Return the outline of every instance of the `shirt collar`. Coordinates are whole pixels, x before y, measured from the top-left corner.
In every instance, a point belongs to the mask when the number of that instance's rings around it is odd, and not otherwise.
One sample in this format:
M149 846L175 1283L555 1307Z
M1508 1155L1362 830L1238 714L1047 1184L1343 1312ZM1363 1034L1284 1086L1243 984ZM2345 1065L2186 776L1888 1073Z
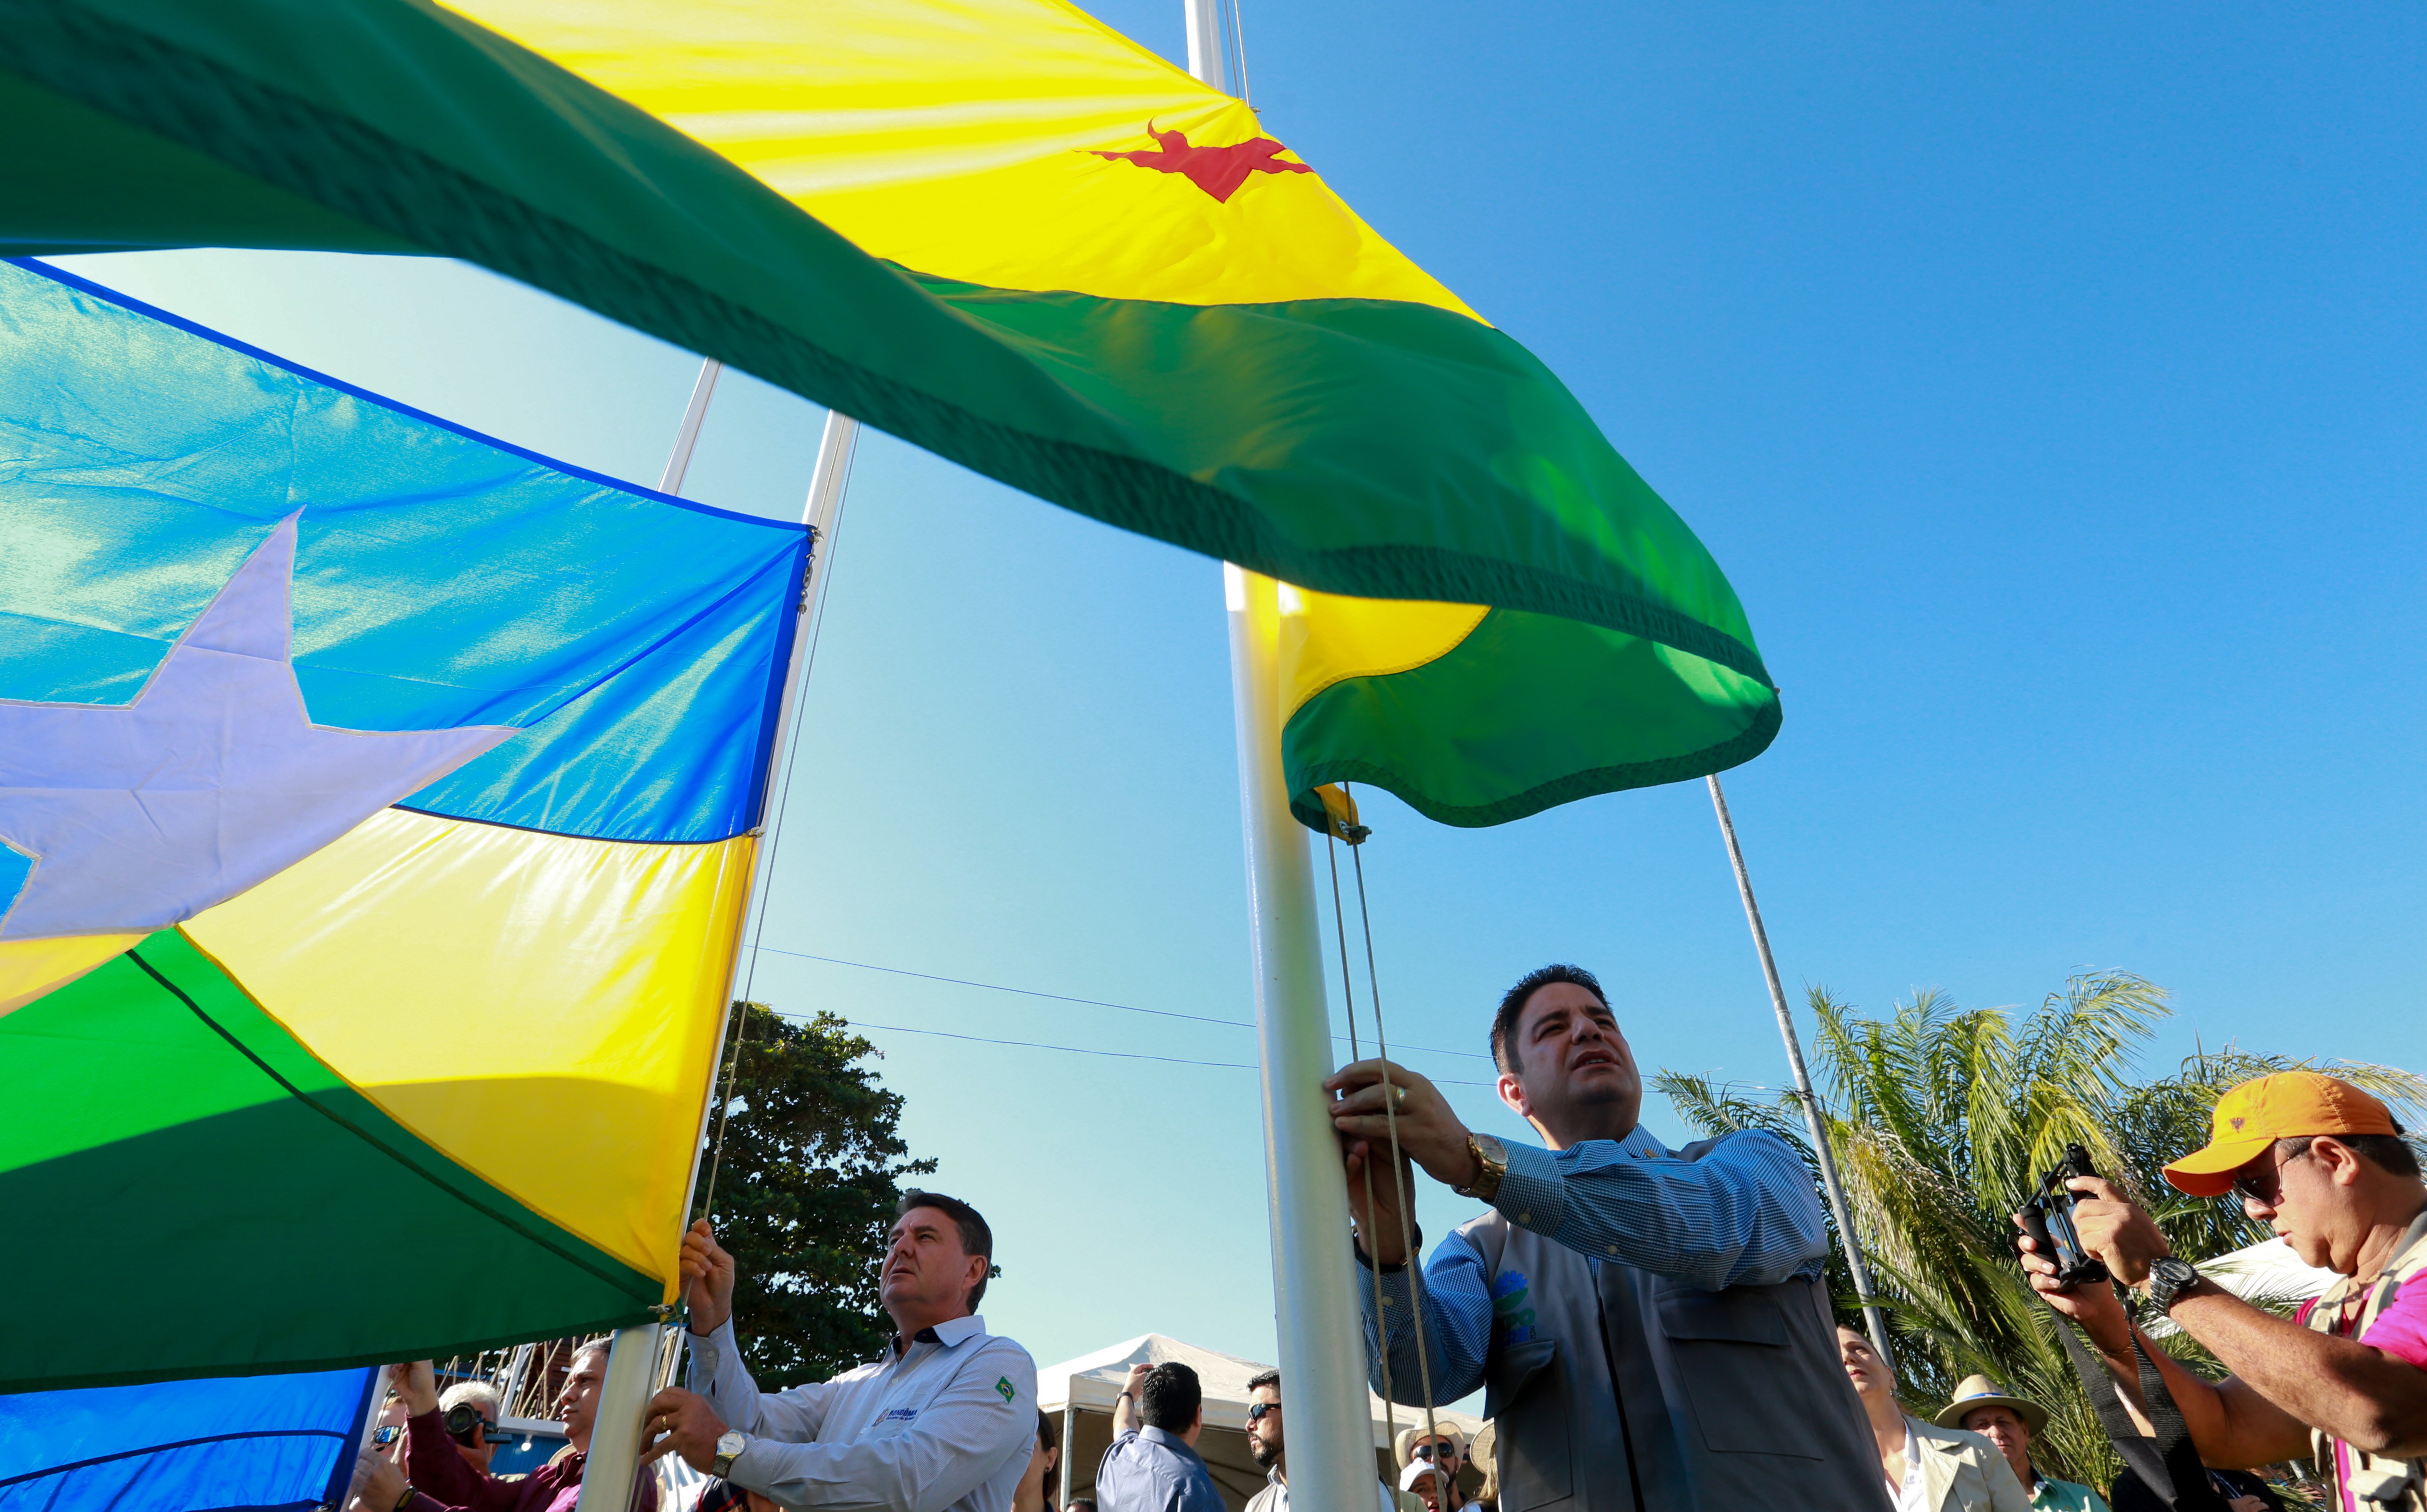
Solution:
M913 1343L933 1342L947 1348L954 1347L970 1338L985 1333L983 1316L972 1314L952 1319L920 1330L913 1338ZM902 1353L898 1332L888 1342L888 1358L899 1358Z
M1619 1145L1620 1149L1627 1155L1637 1158L1651 1158L1666 1156L1670 1153L1665 1145L1639 1123Z
M1181 1435L1170 1432L1149 1424L1142 1427L1138 1431L1140 1439L1160 1444L1177 1453L1187 1455L1191 1457L1201 1457L1184 1439Z

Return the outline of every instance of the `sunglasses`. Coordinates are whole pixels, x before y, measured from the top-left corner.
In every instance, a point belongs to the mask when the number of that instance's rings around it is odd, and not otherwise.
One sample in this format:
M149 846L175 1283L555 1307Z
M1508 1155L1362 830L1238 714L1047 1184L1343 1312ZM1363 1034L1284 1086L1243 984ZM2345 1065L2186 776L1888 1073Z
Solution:
M1456 1458L1459 1453L1457 1447L1451 1444L1427 1442L1413 1446L1411 1452L1414 1457L1427 1461L1434 1460L1437 1453L1441 1458Z
M1257 1402L1249 1405L1246 1410L1246 1421L1252 1423L1259 1422L1266 1415L1280 1410L1280 1404Z
M2300 1154L2282 1160L2275 1159L2272 1150L2264 1160L2263 1169L2260 1162L2255 1162L2234 1179L2232 1190L2235 1195L2246 1200L2272 1207L2281 1201L2281 1170L2293 1160L2305 1158L2309 1152L2305 1148Z

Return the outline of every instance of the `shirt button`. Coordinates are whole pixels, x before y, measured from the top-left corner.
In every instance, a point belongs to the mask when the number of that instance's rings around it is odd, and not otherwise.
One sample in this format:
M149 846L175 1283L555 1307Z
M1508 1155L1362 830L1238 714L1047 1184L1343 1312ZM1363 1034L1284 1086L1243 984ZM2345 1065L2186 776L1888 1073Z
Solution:
M1611 1256L1616 1257L1619 1253L1619 1247L1614 1244L1606 1246L1606 1253Z
M1522 1225L1530 1223L1530 1212L1522 1212L1518 1215L1517 1222Z

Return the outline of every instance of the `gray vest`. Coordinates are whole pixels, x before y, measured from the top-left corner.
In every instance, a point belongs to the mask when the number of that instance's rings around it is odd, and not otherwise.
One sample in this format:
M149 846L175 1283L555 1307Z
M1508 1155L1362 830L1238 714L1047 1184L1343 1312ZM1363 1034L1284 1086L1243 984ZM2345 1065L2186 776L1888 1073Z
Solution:
M1840 1358L1825 1290L1817 1280L1736 1286L1715 1293L1612 1261L1595 1260L1491 1212L1462 1227L1486 1260L1494 1309L1484 1415L1496 1421L1501 1512L1737 1512L1781 1506L1806 1512L1890 1512L1877 1445ZM1692 1160L1710 1147L1703 1142L1676 1153Z

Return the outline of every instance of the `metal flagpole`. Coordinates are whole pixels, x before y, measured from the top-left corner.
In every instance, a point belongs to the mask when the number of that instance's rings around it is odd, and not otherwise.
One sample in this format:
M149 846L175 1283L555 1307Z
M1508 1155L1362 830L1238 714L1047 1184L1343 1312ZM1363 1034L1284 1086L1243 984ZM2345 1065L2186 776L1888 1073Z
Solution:
M1320 1084L1334 1067L1307 831L1291 816L1280 761L1278 583L1226 562L1224 579L1229 621L1262 1094L1279 1367L1288 1412L1289 1491L1296 1507L1355 1509L1371 1505L1377 1493L1360 1306L1354 1278L1344 1162ZM1222 48L1216 0L1183 0L1190 74L1220 89Z
M1264 1119L1279 1366L1288 1415L1289 1487L1293 1506L1353 1509L1373 1504L1376 1481L1360 1305L1354 1276L1343 1159L1320 1083L1334 1069L1307 831L1291 815L1280 760L1278 583L1228 563L1225 570Z
M681 1213L687 1224L697 1179L697 1155L713 1107L716 1073L723 1061L725 1028L732 1020L731 1005L746 974L752 926L763 917L774 852L767 815L786 791L809 628L827 575L834 525L839 516L858 422L829 411L804 512L811 531L810 560L796 613L795 627L761 801L761 824L751 833L757 843L714 1050ZM642 1439L642 1416L650 1398L660 1386L659 1363L664 1325L653 1323L618 1330L613 1336L577 1512L627 1512ZM678 495L721 366L712 358L704 364L660 490Z
M361 1479L360 1470L362 1457L371 1447L370 1439L383 1410L393 1366L383 1365L377 1368L369 1387L367 1404L354 1437L352 1458L342 1468L347 1477L344 1501L350 1502ZM336 1478L333 1471L333 1485Z
M719 359L709 358L704 361L659 487L660 493L680 496L686 476L711 398L723 366Z
M1706 779L1788 1057L1792 1076L1854 1285L1859 1295L1866 1299L1876 1295L1849 1212L1831 1146L1802 1053L1799 1038L1718 778L1714 773ZM1867 1332L1880 1357L1893 1368L1895 1358L1880 1309L1866 1301L1863 1308Z

